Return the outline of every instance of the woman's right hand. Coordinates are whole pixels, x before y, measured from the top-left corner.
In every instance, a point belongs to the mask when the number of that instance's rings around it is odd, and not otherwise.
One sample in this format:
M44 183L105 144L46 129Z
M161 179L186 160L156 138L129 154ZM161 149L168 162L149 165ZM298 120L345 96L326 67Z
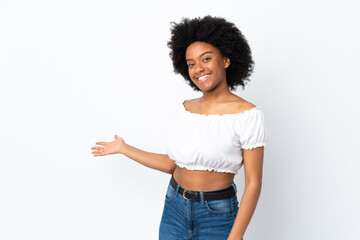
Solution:
M102 156L112 154L119 153L123 153L123 150L125 146L125 142L122 138L117 135L114 136L115 140L111 142L96 142L96 145L100 145L102 146L97 146L90 148L95 151L92 152L92 153L94 157L98 156Z

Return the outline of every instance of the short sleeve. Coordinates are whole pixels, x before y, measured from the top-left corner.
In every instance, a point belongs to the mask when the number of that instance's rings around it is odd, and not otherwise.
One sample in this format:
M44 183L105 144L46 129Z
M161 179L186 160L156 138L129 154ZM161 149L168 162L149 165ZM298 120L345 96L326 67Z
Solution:
M256 107L250 110L244 114L241 122L240 129L240 144L242 149L252 149L258 147L265 146L266 142L267 134L267 127L265 122L264 115L261 109Z

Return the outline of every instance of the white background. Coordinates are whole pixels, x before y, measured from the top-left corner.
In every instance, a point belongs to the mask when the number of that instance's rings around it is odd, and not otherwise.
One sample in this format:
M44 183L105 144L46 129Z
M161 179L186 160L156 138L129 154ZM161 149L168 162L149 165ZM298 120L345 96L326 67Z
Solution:
M121 155L93 158L90 149L97 140L111 141L116 133L129 144L147 151L165 153L165 132L174 111L183 100L201 96L190 88L180 76L174 75L167 45L171 21L179 22L182 17L196 17L208 14L223 17L235 23L247 38L252 49L256 69L244 91L239 87L236 93L264 110L269 132L265 155L263 185L261 197L244 239L277 240L360 239L360 212L359 109L359 76L358 69L360 61L359 7L357 1L284 1L109 1L82 0L42 1L0 0L0 147L0 239L53 239L156 239L169 175L146 168ZM241 198L243 189L243 171L235 177Z

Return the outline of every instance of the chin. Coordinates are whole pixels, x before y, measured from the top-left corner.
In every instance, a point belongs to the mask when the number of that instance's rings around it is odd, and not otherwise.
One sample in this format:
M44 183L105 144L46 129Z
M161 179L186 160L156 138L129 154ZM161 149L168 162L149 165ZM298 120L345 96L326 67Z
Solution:
M203 92L208 92L213 90L213 88L211 87L209 88L198 88Z

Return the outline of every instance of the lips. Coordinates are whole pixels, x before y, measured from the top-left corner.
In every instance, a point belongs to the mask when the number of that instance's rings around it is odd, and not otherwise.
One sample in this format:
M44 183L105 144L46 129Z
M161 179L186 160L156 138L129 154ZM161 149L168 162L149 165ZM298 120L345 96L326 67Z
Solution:
M211 75L207 74L205 75L203 75L197 78L198 82L202 82L201 83L206 81L209 77Z

